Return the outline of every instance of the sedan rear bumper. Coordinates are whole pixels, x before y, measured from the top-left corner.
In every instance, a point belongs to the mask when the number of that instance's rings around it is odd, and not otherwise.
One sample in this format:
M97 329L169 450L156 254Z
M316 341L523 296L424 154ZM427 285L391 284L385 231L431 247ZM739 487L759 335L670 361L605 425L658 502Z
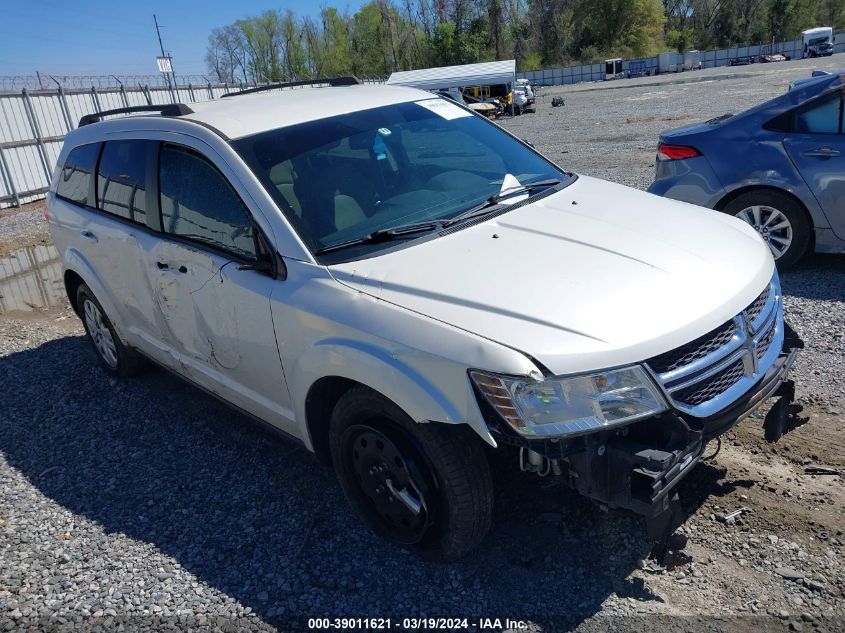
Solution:
M665 160L657 159L655 181L648 187L648 192L660 196L709 208L714 208L719 201L723 198L726 192L717 178L706 157L701 156L679 160Z

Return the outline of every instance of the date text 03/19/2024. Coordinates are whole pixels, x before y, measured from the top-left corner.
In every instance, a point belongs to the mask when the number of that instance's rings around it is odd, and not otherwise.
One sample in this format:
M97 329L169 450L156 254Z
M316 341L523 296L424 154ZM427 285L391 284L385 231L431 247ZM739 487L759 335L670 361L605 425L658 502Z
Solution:
M527 630L527 622L520 620L512 620L508 618L459 618L437 617L414 617L399 619L377 618L309 618L307 627L311 630L365 630L369 631L378 630L392 631L409 630L417 631L422 630L445 630L449 631L466 629L487 630Z

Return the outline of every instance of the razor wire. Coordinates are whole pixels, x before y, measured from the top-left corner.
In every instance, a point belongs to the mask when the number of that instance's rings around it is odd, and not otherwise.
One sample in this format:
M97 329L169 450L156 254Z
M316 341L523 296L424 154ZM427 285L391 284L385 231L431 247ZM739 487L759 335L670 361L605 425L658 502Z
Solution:
M76 75L41 74L37 75L0 75L0 91L19 91L24 88L31 90L47 90L59 87L66 89L113 88L128 87L140 85L154 87L169 87L169 81L159 74L141 75ZM214 81L204 75L177 75L177 81L179 85L223 85L223 82Z
M116 74L104 75L67 75L44 73L33 75L0 75L0 92L18 92L23 89L32 90L54 90L59 87L66 90L70 89L113 88L145 86L152 88L169 88L171 83L163 74L127 75ZM265 82L245 82L241 81L223 82L201 74L176 74L174 87L182 88L203 86L240 88L260 85ZM365 75L357 77L362 83L373 84L383 83L386 77ZM309 76L302 79L317 79Z

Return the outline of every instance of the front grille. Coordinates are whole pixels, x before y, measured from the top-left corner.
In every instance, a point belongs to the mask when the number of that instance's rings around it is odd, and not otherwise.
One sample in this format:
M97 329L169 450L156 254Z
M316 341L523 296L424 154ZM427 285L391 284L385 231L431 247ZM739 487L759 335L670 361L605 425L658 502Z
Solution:
M758 360L761 360L769 349L775 336L776 329L773 322L763 337L757 342L756 351L756 356Z
M745 373L743 360L739 359L724 370L706 379L691 386L679 390L673 393L673 397L676 401L693 406L699 405L709 401L727 390L738 382Z
M772 288L769 285L745 310L749 322L754 322L761 313L767 302Z
M704 335L678 348L652 358L646 364L660 382L672 403L683 412L699 417L708 417L726 408L755 384L769 368L773 359L764 367L763 361L772 346L779 346L783 338L780 294L776 275L769 286L739 315Z
M687 344L653 358L648 361L649 366L656 372L661 374L670 372L694 362L721 348L731 340L736 330L734 322L730 321Z

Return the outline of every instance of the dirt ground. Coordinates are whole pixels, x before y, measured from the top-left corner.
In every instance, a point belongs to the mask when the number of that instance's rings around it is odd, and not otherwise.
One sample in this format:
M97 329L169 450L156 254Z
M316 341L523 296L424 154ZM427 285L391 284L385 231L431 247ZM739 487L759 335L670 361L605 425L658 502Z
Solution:
M24 226L16 226L14 231L10 230L8 236L0 232L0 258L6 257L15 251L30 246L41 244L52 244L52 240L45 222L41 221L45 206L40 202L33 202L17 208L0 209L0 226L18 224L17 220L26 219L19 223Z

